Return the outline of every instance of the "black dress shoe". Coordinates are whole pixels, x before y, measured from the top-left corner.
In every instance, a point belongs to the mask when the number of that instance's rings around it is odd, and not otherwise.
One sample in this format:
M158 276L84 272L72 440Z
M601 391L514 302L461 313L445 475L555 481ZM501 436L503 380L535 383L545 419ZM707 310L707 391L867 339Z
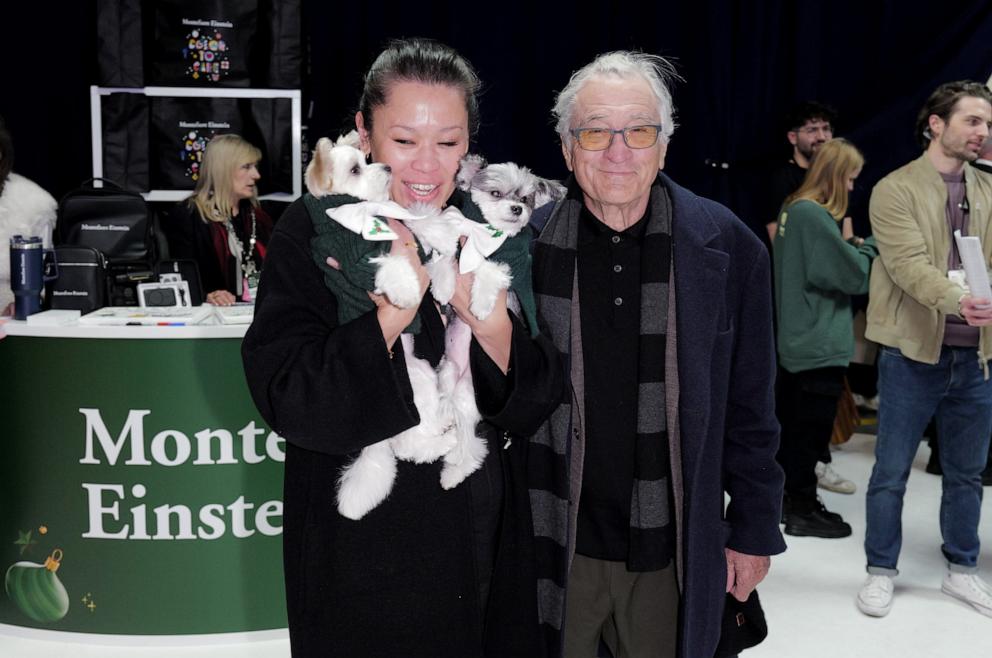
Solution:
M852 535L851 526L843 520L840 515L828 511L818 499L814 501L800 501L793 499L791 503L789 512L786 516L784 533L789 535L796 536L809 536L823 538L842 538Z
M789 513L791 509L791 498L787 491L783 496L782 512L781 513L780 524L785 524ZM819 509L824 516L839 522L843 522L843 518L838 514L830 511L825 508L822 503L822 499L818 496L816 496L816 500L819 506Z

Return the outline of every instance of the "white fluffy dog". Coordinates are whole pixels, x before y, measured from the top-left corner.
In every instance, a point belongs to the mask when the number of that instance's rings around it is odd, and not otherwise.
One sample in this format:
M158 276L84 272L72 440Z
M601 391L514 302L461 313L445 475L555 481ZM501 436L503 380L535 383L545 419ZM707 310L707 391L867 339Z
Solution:
M419 424L391 438L365 447L354 461L344 469L338 482L338 510L345 517L358 520L378 505L391 493L397 472L396 458L423 464L433 462L450 451L456 442L450 405L441 403L436 370L426 361L413 356L413 335L403 333L400 338L416 407L420 418ZM377 202L387 201L391 175L389 168L380 164L367 164L363 153L357 147L357 133L351 133L332 143L326 137L319 140L306 173L307 189L316 198L331 194L344 195ZM405 256L389 255L387 247L368 260L377 265L373 289L400 308L410 308L420 303L419 279ZM381 219L364 213L355 225L355 215L341 222L354 232L341 232L345 240L361 240L365 237L392 233ZM443 221L436 220L437 226L425 224L419 233L430 234L436 233L444 251L453 252L457 244L457 234L450 228L443 230ZM394 216L405 212L399 205L391 204L396 207L376 206ZM326 254L338 258L354 250L342 249L336 254ZM358 263L339 262L342 271ZM340 221L333 210L327 210L330 220ZM441 234L452 236L441 240Z

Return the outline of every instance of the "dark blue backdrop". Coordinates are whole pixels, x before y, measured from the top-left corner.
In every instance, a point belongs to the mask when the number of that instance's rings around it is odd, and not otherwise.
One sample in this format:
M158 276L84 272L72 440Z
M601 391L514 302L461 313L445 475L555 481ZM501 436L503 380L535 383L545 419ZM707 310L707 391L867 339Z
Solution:
M476 65L485 84L478 149L492 161L514 159L550 177L565 174L549 113L553 98L573 70L607 49L635 48L674 57L685 80L674 88L679 126L670 145L666 171L691 189L726 203L752 225L767 221L763 207L764 170L789 152L778 122L782 111L799 99L814 98L833 103L841 113L838 133L852 139L869 158L859 186L865 193L878 178L919 153L911 133L916 113L926 95L940 82L964 78L986 80L992 72L992 6L986 1L941 4L892 0L836 0L830 3L769 0L765 2L697 1L603 3L601 12L577 12L575 3L503 2L405 2L393 8L382 2L341 3L304 0L303 30L309 44L305 88L311 138L338 133L354 112L363 70L390 36L431 36L453 45ZM7 118L18 148L16 169L60 196L90 173L88 85L96 80L95 2L61 3L56 11L42 3L4 10L4 38L0 44L0 66L3 72L0 112ZM709 167L706 162L728 163L728 169Z

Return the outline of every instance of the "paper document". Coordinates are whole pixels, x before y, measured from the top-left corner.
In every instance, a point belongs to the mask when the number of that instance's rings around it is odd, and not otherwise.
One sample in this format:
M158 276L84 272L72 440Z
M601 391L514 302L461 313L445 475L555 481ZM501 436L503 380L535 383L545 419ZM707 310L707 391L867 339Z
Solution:
M26 321L29 326L65 326L77 324L82 313L78 310L60 309L52 309L36 313L28 316Z
M955 230L954 235L971 296L977 298L992 299L992 290L990 286L989 279L981 244L980 238L976 236L962 236L960 230Z
M213 315L213 307L208 304L195 307L106 307L82 316L79 321L82 325L111 325L182 326L199 324Z
M215 313L219 321L223 324L249 324L253 321L254 305L249 303L237 303L232 306L219 306L215 307Z

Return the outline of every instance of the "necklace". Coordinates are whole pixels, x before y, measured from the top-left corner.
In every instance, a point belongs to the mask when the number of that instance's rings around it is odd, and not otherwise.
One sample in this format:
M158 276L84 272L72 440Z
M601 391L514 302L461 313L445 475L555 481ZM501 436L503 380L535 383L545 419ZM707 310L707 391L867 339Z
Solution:
M259 278L259 271L252 257L255 251L257 239L257 223L254 207L249 207L249 214L251 221L251 231L248 242L248 249L246 250L234 227L234 216L223 222L227 232L229 252L235 261L235 295L243 301L251 301Z
M258 271L252 257L255 250L257 239L257 230L256 215L253 206L250 210L251 227L251 231L248 242L249 244L247 252L243 254L242 265L243 270L246 276L250 277Z

